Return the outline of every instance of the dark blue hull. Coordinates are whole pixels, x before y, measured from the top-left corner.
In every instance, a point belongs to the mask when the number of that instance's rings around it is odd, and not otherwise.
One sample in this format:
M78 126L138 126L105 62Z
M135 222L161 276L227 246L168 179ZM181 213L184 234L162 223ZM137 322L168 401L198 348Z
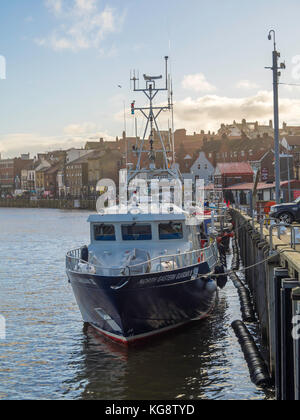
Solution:
M211 311L215 304L217 293L217 287L215 281L209 278L201 279L201 275L208 274L210 270L207 263L203 263L196 266L168 272L148 274L129 277L121 277L115 278L72 272L67 272L78 304L85 322L89 323L102 333L117 341L127 344L168 330L177 327L193 320L204 318Z

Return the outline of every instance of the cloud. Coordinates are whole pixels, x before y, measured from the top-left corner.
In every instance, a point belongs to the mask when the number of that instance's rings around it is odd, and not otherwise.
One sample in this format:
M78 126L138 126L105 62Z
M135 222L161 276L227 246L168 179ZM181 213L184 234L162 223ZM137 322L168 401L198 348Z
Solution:
M196 99L188 98L176 102L174 110L175 116L175 123L177 128L186 128L191 131L208 130L217 130L221 123L230 123L234 120L241 120L245 118L253 121L266 122L273 118L273 93L270 91L259 91L254 95L241 98L224 97L215 95L208 95L200 97ZM280 98L280 119L285 121L291 124L300 125L300 99Z
M236 85L237 88L242 89L249 90L254 89L258 89L259 87L259 85L254 82L252 82L248 80L240 80Z
M76 136L89 135L94 134L97 129L97 125L93 123L87 122L88 123L78 124L71 124L65 127L64 130L64 134L71 136Z
M66 150L72 148L80 148L84 147L85 143L90 140L96 141L103 137L105 141L112 141L116 139L106 132L101 130L96 124L88 122L81 124L70 124L63 129L63 135L59 136L47 136L36 133L16 133L0 135L0 153L6 157L14 157L18 156L22 153L29 153L33 156L40 152L44 152L61 149Z
M197 73L199 74L193 74L184 76L184 78L182 82L182 87L185 89L189 90L193 90L197 92L212 92L216 90L216 87L209 83L206 79L205 75L201 73Z
M58 15L62 12L63 4L63 0L47 0L46 3L46 5L50 11L57 15Z
M231 123L235 120L240 121L245 118L249 121L255 121L268 124L270 119L273 119L273 95L272 91L258 91L256 94L240 98L215 95L206 95L195 98L188 97L174 103L174 111L175 129L186 128L188 132L200 132L200 130L211 131L217 131L220 127L221 123ZM280 97L280 120L292 125L300 125L300 99L295 99ZM168 126L169 113L163 113L158 124L162 130ZM115 114L115 119L121 123L123 116L123 110Z
M120 30L125 15L120 15L115 9L108 6L100 9L99 4L99 0L46 0L46 6L50 12L54 16L58 23L51 33L45 37L35 39L36 44L40 46L47 46L51 48L55 51L60 51L69 50L75 52L92 48L98 49L103 56L103 49L102 45L104 40L107 36Z

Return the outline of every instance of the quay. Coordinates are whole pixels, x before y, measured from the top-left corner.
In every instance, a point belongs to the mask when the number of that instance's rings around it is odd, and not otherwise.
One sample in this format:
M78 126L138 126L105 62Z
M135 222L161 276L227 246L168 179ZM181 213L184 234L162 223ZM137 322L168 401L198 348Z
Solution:
M275 384L277 400L300 400L300 224L295 224L288 226L269 225L264 220L258 221L248 216L247 212L235 209L231 210L239 245L241 261L244 267L246 283L252 293L253 301L260 325L264 360L269 368L269 372Z

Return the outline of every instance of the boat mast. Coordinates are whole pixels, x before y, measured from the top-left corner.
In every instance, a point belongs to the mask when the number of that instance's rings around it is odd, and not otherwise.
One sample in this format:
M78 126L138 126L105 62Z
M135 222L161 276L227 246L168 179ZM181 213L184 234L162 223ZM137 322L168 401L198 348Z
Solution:
M172 128L172 145L168 145L170 150L167 150L157 122L158 118L163 111L172 111L173 109L173 94L171 91L171 82L170 77L168 74L168 63L169 57L165 56L165 87L157 87L156 85L158 81L163 79L163 75L157 76L149 76L145 74L143 75L146 87L141 90L138 86L139 78L134 75L130 78L133 83L133 91L144 93L149 102L149 107L136 107L134 102L132 102L131 107L132 114L134 115L136 111L140 111L147 121L144 133L138 152L138 160L136 169L130 177L132 180L138 173L142 171L141 164L143 153L147 153L150 161L149 170L152 172L166 171L171 177L176 177L180 176L175 169L171 167L170 161L173 160L173 164L175 163L174 138L174 129ZM154 106L154 100L158 94L158 93L168 91L168 106ZM156 168L156 153L162 153L163 157L163 168ZM154 148L155 132L158 136L160 141L161 149L156 151ZM148 151L145 147L146 136L150 128L149 145ZM172 125L174 127L173 120L173 112L172 113ZM143 168L143 172L146 172Z

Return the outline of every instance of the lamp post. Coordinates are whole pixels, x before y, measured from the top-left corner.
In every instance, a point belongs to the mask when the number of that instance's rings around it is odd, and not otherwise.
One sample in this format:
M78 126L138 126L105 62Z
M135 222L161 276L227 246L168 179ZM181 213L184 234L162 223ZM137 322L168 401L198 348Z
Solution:
M271 69L273 73L273 85L274 107L274 141L275 163L275 172L276 194L276 201L278 205L280 202L280 157L279 134L279 119L278 82L279 78L281 74L278 70L285 69L285 63L281 63L279 68L278 65L278 58L280 57L280 53L276 51L276 46L275 31L271 30L267 38L271 41L273 36L274 47L272 55L273 59L273 63L272 67L266 67L267 69Z

